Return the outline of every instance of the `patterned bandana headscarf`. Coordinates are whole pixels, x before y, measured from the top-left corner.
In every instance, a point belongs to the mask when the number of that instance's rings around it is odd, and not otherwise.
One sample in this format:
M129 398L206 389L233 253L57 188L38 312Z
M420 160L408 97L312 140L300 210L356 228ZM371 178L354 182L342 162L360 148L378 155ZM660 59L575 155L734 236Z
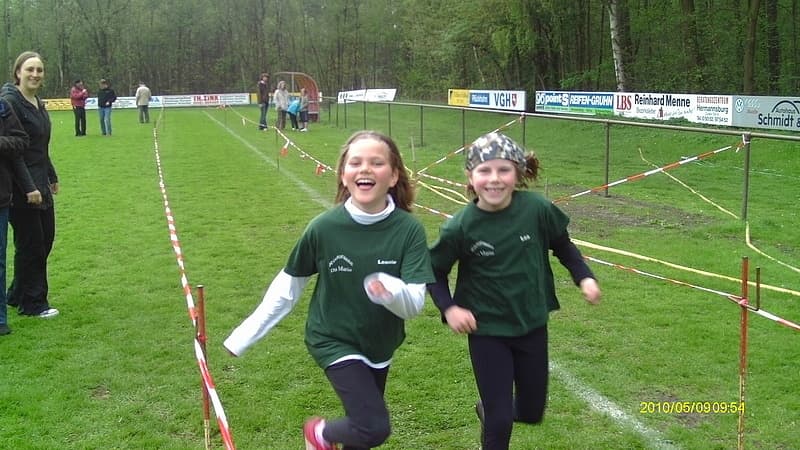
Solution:
M476 140L467 148L466 157L465 168L470 171L483 162L495 159L505 159L514 162L520 169L524 171L527 163L524 150L512 140L503 134L492 132L480 137Z

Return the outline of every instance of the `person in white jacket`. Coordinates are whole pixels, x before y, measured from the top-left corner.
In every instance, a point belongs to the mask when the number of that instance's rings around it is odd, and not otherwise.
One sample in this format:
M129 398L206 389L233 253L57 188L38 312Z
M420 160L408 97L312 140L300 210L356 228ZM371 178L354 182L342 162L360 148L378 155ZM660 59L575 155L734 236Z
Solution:
M318 215L310 222L293 249L285 266L272 281L259 306L223 343L229 352L237 356L267 334L296 304L310 278L316 274L317 279L308 310L305 339L308 350L315 361L322 368L343 405L345 417L327 421L319 417L310 418L303 427L307 450L333 450L338 443L349 449L372 448L382 444L391 433L389 413L383 396L393 353L405 338L404 321L418 314L424 305L427 284L434 280L424 227L410 212L414 193L397 146L389 137L373 131L362 131L354 134L345 144L339 158L337 172L339 181L335 207Z
M289 104L289 94L286 88L286 81L279 81L276 89L273 95L273 100L275 104L277 115L276 124L276 128L282 130L285 128L287 111Z
M135 93L135 99L136 103L139 113L139 123L149 123L149 105L152 96L151 91L144 82L139 82L139 85Z

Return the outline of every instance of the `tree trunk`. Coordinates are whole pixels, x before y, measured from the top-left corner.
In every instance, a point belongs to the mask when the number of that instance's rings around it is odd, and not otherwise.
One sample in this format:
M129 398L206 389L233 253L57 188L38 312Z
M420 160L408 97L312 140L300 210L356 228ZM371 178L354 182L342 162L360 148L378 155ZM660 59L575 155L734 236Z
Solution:
M608 0L607 6L609 18L611 42L617 85L617 91L622 92L626 92L628 88L628 82L626 68L627 59L625 55L624 40L625 42L618 4L618 0Z
M3 0L3 10L2 12L3 16L2 33L4 38L0 55L2 67L11 67L12 63L10 59L10 49L12 32L11 21L11 7L8 0Z
M748 9L747 26L744 53L743 66L743 93L746 95L752 95L754 92L754 87L755 83L754 76L755 61L756 41L758 14L760 6L760 0L748 0Z
M683 23L685 31L683 34L684 47L687 54L686 63L686 70L689 77L687 84L689 91L698 92L702 91L706 89L702 72L705 65L705 59L699 47L699 40L697 23L694 0L681 0L681 6L683 17Z
M777 21L778 19L778 0L765 0L767 27L767 65L769 73L769 93L774 95L779 91L780 69L781 42L779 34Z

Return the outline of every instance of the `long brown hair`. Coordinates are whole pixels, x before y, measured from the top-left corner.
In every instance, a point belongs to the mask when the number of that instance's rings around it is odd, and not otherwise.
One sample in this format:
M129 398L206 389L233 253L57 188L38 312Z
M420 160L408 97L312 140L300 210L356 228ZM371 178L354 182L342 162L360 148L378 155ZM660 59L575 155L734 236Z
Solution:
M376 131L365 130L354 133L346 142L343 146L338 160L336 173L338 181L335 203L341 203L345 201L350 197L350 193L342 181L342 177L349 147L356 141L369 139L378 141L383 143L389 148L389 160L391 168L397 171L398 175L398 180L394 187L391 187L388 192L393 198L396 207L410 212L414 199L414 191L397 145L390 137Z
M17 74L24 62L32 58L38 58L43 62L41 55L36 52L30 51L25 51L18 56L15 61L12 71L12 76L15 85L19 85L21 80Z

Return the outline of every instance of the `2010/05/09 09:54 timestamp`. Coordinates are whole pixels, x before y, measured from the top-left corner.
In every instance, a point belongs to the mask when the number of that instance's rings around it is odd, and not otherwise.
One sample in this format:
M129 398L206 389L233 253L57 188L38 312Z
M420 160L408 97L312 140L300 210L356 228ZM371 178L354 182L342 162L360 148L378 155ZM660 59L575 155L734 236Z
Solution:
M644 414L737 414L745 411L745 403L741 401L731 401L727 402L715 401L639 401L639 413Z

